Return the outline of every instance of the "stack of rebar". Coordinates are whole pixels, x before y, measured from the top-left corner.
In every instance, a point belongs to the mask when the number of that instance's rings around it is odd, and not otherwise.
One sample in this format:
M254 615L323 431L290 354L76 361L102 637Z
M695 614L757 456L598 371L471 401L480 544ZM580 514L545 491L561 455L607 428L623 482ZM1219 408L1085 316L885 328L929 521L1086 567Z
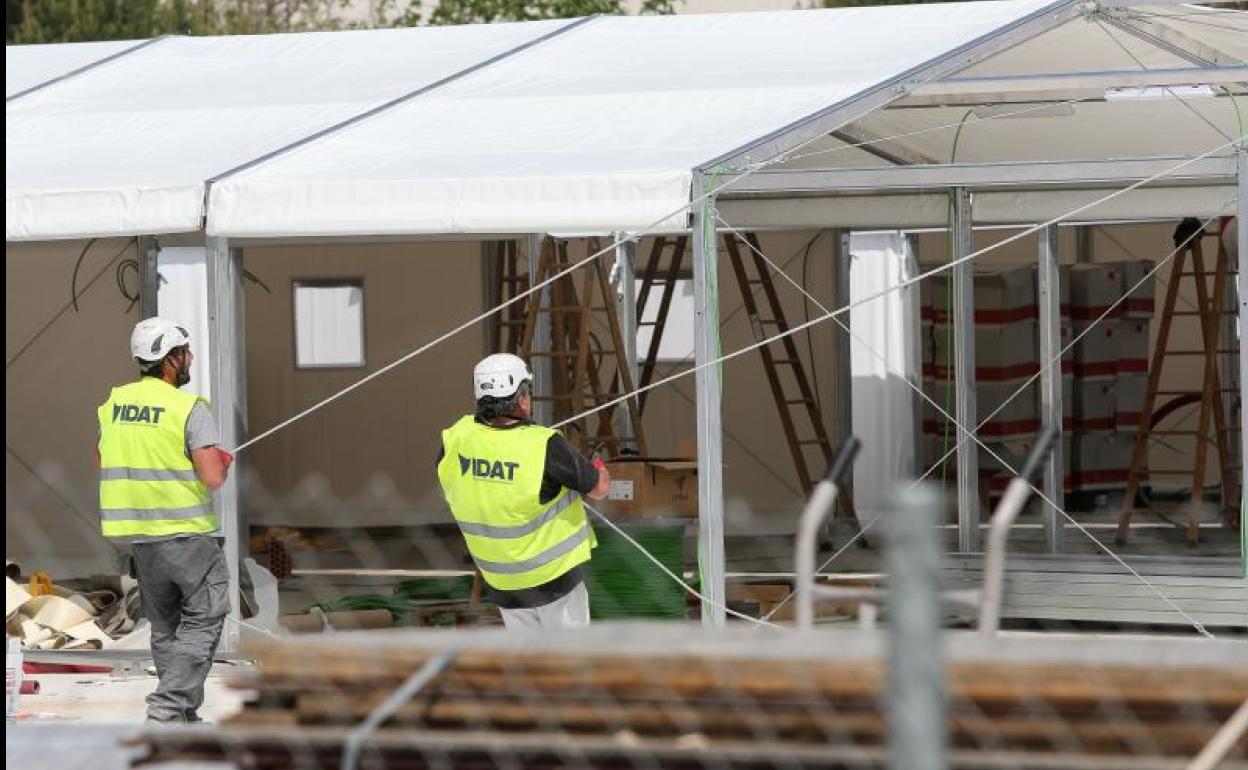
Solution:
M642 630L647 626L603 626L554 640L508 637L498 632L351 633L299 643L268 641L254 645L258 676L237 683L257 693L240 715L215 728L157 729L144 734L150 760L227 760L246 768L339 768L348 736L415 673L436 657L450 655L443 668L360 740L359 768L479 767L887 767L886 675L875 636L738 630L731 641L716 636L702 645L686 631ZM1248 657L1226 666L1209 657L1166 654L1103 651L1082 664L1053 654L1051 644L1042 655L955 653L946 668L950 767L1179 769L1199 751L1248 696ZM1248 768L1242 739L1227 767ZM987 649L980 639L966 639L971 648Z

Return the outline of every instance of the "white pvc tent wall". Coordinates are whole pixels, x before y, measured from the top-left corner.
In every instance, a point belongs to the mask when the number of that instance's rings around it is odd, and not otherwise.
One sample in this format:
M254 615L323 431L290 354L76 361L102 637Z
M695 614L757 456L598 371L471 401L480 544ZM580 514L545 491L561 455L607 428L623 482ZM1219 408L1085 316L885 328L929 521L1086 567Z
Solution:
M543 231L635 230L653 224L682 227L694 166L1000 28L1047 5L1036 0L991 2L718 16L597 18L427 94L213 185L207 217L208 233L234 236ZM16 240L190 231L203 226L205 183L217 175L393 98L569 23L562 22L451 28L164 40L6 106L6 238Z

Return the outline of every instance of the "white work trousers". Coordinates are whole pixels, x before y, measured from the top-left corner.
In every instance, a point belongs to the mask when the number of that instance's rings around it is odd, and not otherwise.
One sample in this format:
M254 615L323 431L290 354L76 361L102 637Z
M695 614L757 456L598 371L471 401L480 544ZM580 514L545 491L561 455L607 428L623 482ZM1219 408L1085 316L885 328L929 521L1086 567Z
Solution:
M584 582L562 597L550 603L534 608L512 609L500 609L505 628L513 630L524 629L561 629L585 627L589 625L590 618L588 594Z

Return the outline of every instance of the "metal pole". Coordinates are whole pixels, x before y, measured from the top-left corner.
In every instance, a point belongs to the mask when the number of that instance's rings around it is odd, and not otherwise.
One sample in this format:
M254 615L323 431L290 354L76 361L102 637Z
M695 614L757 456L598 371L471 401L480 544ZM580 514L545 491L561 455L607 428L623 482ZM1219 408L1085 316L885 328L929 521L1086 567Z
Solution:
M1244 577L1248 580L1248 506L1245 502L1244 487L1244 466L1248 459L1248 145L1241 144L1237 152L1238 192L1237 229L1237 278L1239 318L1239 387L1241 420L1240 495L1241 570Z
M158 270L158 261L159 247L155 239L150 236L143 236L138 239L138 246L141 263L140 277L141 281L139 306L141 319L146 319L159 315L158 293L160 280Z
M533 402L533 418L538 424L549 425L553 420L553 402L544 397L552 396L552 358L543 356L533 359L530 363L534 376L534 396L544 398L536 398ZM530 296L529 301L538 303L538 311L532 343L532 351L549 351L551 347L551 317L549 311L544 309L550 306L550 286L544 288L536 295ZM529 267L530 285L534 285L541 280L537 272L546 238L545 234L531 234L529 238Z
M230 248L227 238L207 237L206 242L208 313L211 356L211 389L214 413L218 424L223 447L237 447L246 432L245 343L244 329L241 251ZM239 501L241 463L235 463L226 481L214 497L225 541L224 550L229 571L230 619L224 630L221 645L223 651L232 651L238 648L240 609L240 565L242 553L243 531Z
M616 236L614 276L617 282L615 297L624 349L624 359L621 365L626 366L633 383L637 383L639 377L637 351L637 323L635 261L635 241L620 241L626 235L620 232ZM623 446L636 451L635 431L629 410L622 407L616 410L616 434L627 438Z
M1075 227L1075 250L1074 261L1078 264L1087 264L1095 261L1093 248L1094 236L1094 226L1090 225L1083 225Z
M834 337L833 354L836 370L836 410L833 443L840 446L853 434L851 343L852 338L848 329L852 329L850 315L846 313L839 317L840 322L832 327ZM833 252L833 284L834 308L843 308L851 303L850 281L851 247L851 232L843 230L832 230ZM852 492L852 472L839 485Z
M887 522L887 570L889 575L888 702L889 767L898 770L943 770L946 766L947 740L942 666L941 599L939 592L941 557L937 526L943 521L942 491L926 483L897 492Z
M909 370L906 374L914 386L921 389L923 385L923 331L921 307L921 292L916 284L906 289L908 314L909 346ZM912 416L912 463L911 474L916 478L923 472L923 413L926 403L920 396L920 391L911 390ZM906 236L906 269L905 278L908 280L920 274L919 261L919 239L917 235L911 234Z
M499 241L482 241L480 245L481 257L481 282L483 309L495 307L502 302L503 280L494 280L495 276L502 276L506 270L503 266L503 243ZM482 325L483 341L483 356L501 352L502 328L503 315L495 315Z
M952 310L955 362L955 418L960 425L972 429L978 422L975 376L975 320L973 266L971 261L953 267L954 301ZM980 550L980 516L978 492L978 448L975 442L960 431L958 435L957 460L958 544L960 552L974 552ZM963 188L954 188L953 259L961 259L972 252L971 195Z
M692 198L693 275L695 298L695 339L696 383L699 515L698 553L703 595L710 601L704 601L702 607L703 625L724 626L726 619L725 563L723 518L721 378L719 365L707 365L720 356L717 234L715 224L715 200L705 196L706 182L702 173L694 172Z
M1061 348L1060 282L1058 250L1058 228L1054 225L1039 232L1038 289L1040 359L1043 365L1052 361ZM1045 497L1064 510L1064 466L1060 435L1063 414L1061 361L1052 366L1046 366L1041 373L1041 421L1043 425L1058 426L1059 436L1044 466L1043 485ZM1060 553L1063 549L1064 524L1060 512L1045 504L1043 519L1046 545L1050 554Z

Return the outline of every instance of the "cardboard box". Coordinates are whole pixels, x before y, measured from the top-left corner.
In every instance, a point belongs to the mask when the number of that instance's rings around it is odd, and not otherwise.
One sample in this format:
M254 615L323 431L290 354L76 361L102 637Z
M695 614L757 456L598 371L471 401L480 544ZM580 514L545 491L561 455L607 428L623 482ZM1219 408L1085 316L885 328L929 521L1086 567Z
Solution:
M1103 491L1124 489L1127 481L1135 436L1127 433L1110 431L1081 433L1075 436L1073 482L1075 491Z
M1147 318L1122 318L1118 325L1118 360L1117 371L1119 375L1128 374L1147 374L1149 366L1150 322Z
M606 464L611 477L611 488L607 499L596 505L604 514L612 517L638 519L696 517L698 513L698 488L696 475L697 461L681 458L661 459L624 458Z
M1063 372L1061 380L1062 394L1062 429L1064 433L1068 433L1074 430L1075 423L1074 394L1074 375Z
M1038 381L1030 384L1016 396L1026 379L1004 381L981 381L976 384L977 409L980 421L1004 405L1000 412L979 431L981 438L999 440L1006 438L1034 435L1040 428L1038 403L1039 393ZM951 415L955 415L953 382L946 380L924 378L924 392ZM922 420L924 433L930 436L944 436L946 419L925 399L922 403ZM949 422L949 435L956 439L957 429Z
M975 350L976 378L977 382L1013 380L1030 377L1038 371L1039 363L1037 323L1033 320L1001 324L977 324L975 332ZM951 325L934 324L932 339L934 361L930 367L925 368L924 376L942 379L953 377L954 348Z
M1035 436L1028 438L1008 441L994 448L1003 459L1011 463L1015 469L1021 468L1034 445ZM1073 491L1073 437L1065 433L1061 438L1061 444L1063 475L1063 490L1067 492ZM988 482L988 489L994 496L1002 493L1015 475L1002 468L1002 472L991 477ZM981 467L1000 468L1000 463L981 452ZM1041 501L1040 506L1047 507ZM1038 480L1036 486L1041 486Z
M1082 321L1076 320L1073 325L1074 336L1079 341L1074 344L1073 370L1076 377L1113 377L1118 373L1119 347L1119 320L1115 318L1106 318L1098 322Z
M975 320L977 324L1004 324L1037 319L1038 313L1035 267L1023 266L1015 268L975 270L974 278ZM951 293L949 289L952 269L921 282L921 307L926 314L925 319L947 324L950 320ZM923 267L925 271L934 266Z
M1063 375L1073 375L1074 371L1075 347L1071 344L1074 338L1074 324L1071 319L1064 317L1059 326L1059 348L1062 352L1061 359L1061 371Z
M1146 398L1148 378L1146 374L1126 374L1119 375L1116 382L1115 405L1115 429L1133 435L1137 429Z
M1117 263L1083 264L1071 266L1070 277L1071 315L1075 321L1088 321L1096 319L1124 295L1124 265Z
M1087 432L1114 430L1116 422L1116 390L1117 378L1112 377L1090 378L1077 378L1073 381L1074 419L1074 430Z
M1153 317L1155 310L1155 275L1148 275L1156 266L1155 262L1140 260L1122 263L1124 278L1124 291L1130 290L1140 282L1140 286L1131 292L1123 306L1122 315L1127 318L1138 319L1149 319Z

